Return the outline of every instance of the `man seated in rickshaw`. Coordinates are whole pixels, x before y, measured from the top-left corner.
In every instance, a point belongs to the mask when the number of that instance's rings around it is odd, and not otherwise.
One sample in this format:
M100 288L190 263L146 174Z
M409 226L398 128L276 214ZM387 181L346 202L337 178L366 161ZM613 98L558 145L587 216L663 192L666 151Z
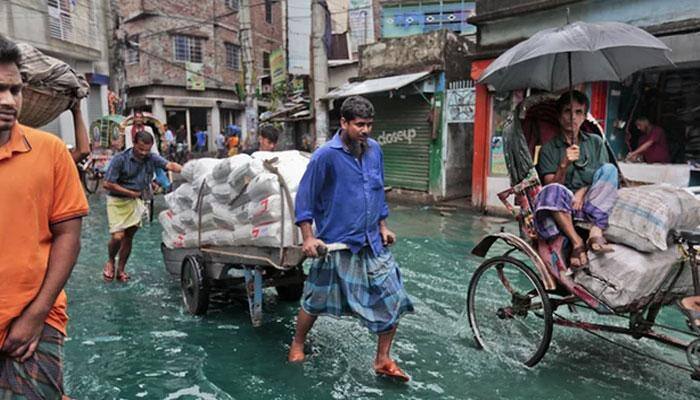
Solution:
M539 235L547 241L562 233L570 240L572 247L570 266L575 269L588 263L587 252L588 248L594 252L607 252L612 250L603 239L603 230L607 228L609 215L617 196L618 180L618 170L610 162L604 141L600 136L580 131L589 109L589 101L585 94L575 90L560 96L556 103L559 118L560 134L542 146L539 156L538 171L545 185L535 200L535 212L534 225ZM588 241L584 241L575 229L574 220L587 222L592 224Z

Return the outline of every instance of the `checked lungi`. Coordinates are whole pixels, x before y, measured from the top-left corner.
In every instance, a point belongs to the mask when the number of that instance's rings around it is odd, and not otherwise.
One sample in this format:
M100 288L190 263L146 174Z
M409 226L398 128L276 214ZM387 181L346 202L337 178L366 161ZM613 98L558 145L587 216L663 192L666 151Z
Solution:
M0 356L0 400L48 400L61 399L63 395L63 358L62 354L64 337L60 332L48 325L44 325L39 345L35 353L26 361L22 363L5 356Z
M305 285L302 303L302 307L305 312L313 316L326 315L335 317L354 316L370 331L377 334L389 332L395 329L401 316L405 313L414 311L413 305L404 289L398 265L390 251L386 249L376 257L367 245L355 254L348 250L333 251L313 262Z
M617 198L618 178L618 171L614 165L607 163L597 169L594 175L592 183L585 195L582 209L574 210L571 205L575 194L563 185L556 183L545 185L535 200L535 212L534 225L539 235L545 239L550 239L560 234L560 230L551 216L551 211L565 212L572 215L574 220L589 222L603 230L608 227L608 220L612 209Z

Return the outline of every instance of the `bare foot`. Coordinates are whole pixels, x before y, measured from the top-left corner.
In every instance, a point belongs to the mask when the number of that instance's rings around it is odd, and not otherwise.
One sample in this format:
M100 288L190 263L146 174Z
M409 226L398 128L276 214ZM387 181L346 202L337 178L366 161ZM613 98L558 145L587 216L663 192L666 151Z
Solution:
M290 349L288 355L288 361L294 363L300 363L305 361L304 344L303 342L299 343L295 340L293 340L290 346Z
M115 274L114 262L112 261L107 261L104 266L103 271L103 278L105 282L110 282L114 280Z

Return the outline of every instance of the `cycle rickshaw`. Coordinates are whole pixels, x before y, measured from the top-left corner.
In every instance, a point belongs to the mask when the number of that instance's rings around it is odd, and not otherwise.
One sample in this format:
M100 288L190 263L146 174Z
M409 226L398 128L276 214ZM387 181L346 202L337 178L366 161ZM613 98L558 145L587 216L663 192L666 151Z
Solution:
M526 139L520 121L520 107L509 119L504 134L505 156L512 187L498 194L499 198L519 223L519 234L502 231L487 236L471 250L474 255L485 258L490 250L503 250L502 254L484 260L472 276L469 286L467 304L469 322L477 347L498 352L531 368L542 360L549 347L554 325L581 329L611 343L690 373L693 379L700 380L700 335L681 326L662 325L657 320L661 308L690 293L679 293L676 289L680 281L692 280L695 295L700 294L700 232L684 231L671 233L672 240L681 248L682 257L677 267L669 270L658 290L626 307L613 307L577 282L570 273L567 265L569 245L562 235L549 243L538 237L533 224L533 205L542 185L533 163L531 140ZM666 359L653 354L645 354L632 345L612 340L602 333L622 334L638 339L650 339L685 352L688 364ZM589 322L577 315L577 309L588 309L601 316L622 317L628 320L626 324ZM508 200L514 197L514 204Z

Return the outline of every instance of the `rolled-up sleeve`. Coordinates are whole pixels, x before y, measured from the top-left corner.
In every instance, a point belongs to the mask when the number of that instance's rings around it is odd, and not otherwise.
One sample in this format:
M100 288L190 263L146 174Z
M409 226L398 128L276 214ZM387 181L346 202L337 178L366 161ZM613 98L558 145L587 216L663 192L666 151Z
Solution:
M169 161L162 157L162 156L154 154L150 154L149 156L153 161L154 164L156 168L166 169L166 167L169 162Z
M385 191L382 188L381 199L382 203L381 205L379 219L381 221L387 219L389 215L389 208L386 199ZM382 181L382 185L385 185L384 162L383 157L383 153L380 149L380 165Z
M322 188L325 176L325 168L323 160L318 157L313 157L308 166L300 182L295 201L295 222L298 226L301 222L312 221L314 217L314 208L319 194Z

